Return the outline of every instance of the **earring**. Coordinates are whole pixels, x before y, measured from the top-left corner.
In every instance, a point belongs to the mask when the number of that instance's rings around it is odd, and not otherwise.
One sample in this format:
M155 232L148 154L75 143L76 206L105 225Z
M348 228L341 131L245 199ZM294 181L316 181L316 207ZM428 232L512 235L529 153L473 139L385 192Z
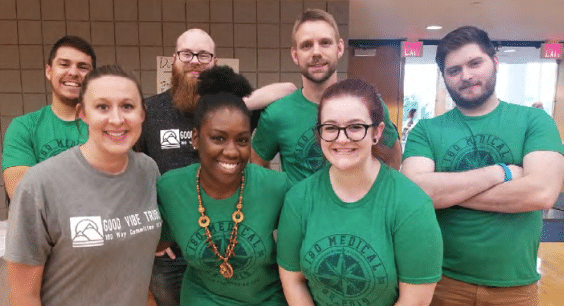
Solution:
M376 138L373 139L373 144L376 145L377 144L379 140Z

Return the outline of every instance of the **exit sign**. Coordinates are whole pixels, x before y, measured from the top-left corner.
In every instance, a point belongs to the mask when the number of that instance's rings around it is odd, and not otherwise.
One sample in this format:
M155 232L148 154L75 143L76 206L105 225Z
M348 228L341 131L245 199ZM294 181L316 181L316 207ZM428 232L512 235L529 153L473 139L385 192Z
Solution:
M562 57L563 49L563 45L560 43L543 43L541 47L541 58L550 59L558 59Z
M422 56L423 42L419 41L414 42L412 41L404 41L401 43L402 57L420 57Z

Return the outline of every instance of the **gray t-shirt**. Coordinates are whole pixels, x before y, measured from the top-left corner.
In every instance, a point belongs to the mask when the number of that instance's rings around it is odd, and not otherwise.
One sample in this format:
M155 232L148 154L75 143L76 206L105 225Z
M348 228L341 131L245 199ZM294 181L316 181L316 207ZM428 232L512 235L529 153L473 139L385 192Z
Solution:
M91 167L76 146L29 169L20 182L10 206L5 260L28 265L44 265L41 293L42 305L145 305L154 255L160 235L162 221L157 207L156 192L156 182L159 177L159 172L155 162L144 154L130 151L128 168L120 175L107 175Z

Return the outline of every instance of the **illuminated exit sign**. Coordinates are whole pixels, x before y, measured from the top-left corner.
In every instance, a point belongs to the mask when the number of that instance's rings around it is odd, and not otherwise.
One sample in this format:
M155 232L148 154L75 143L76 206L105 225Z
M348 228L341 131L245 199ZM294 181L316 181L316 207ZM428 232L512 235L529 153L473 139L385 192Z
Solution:
M541 58L550 59L558 59L562 57L563 49L563 45L560 43L543 43L541 47Z
M420 57L422 56L423 42L419 41L414 42L412 41L404 41L401 43L402 57Z

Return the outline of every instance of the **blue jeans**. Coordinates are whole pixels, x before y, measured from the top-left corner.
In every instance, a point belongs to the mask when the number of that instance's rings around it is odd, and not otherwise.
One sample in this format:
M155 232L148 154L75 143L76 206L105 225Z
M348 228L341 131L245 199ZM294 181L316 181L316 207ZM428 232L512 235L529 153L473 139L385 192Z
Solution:
M171 247L176 256L176 259L172 259L166 254L160 257L155 257L150 284L150 289L156 301L159 306L176 306L180 305L180 292L182 281L187 265L178 247Z

